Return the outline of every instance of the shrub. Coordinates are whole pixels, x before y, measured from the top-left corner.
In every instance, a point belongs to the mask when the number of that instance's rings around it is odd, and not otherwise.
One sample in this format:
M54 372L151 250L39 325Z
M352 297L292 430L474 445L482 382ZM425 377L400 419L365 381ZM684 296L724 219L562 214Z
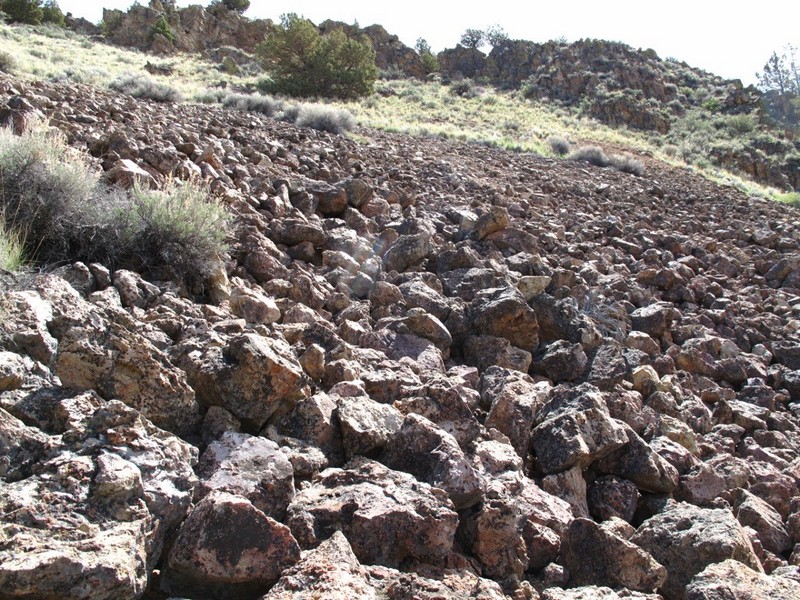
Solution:
M320 96L350 99L366 96L372 93L378 72L375 62L375 53L368 38L363 37L359 40L350 38L340 29L335 29L324 36L320 35L317 29L311 22L292 13L282 17L280 25L257 47L256 54L264 67L271 73L272 83L267 91L303 97Z
M249 9L250 5L250 0L221 0L215 4L220 4L229 10L237 12L241 14L245 12Z
M36 130L17 137L8 128L0 128L0 198L6 231L24 232L25 249L29 258L48 262L62 260L84 243L84 233L87 227L86 214L96 190L96 179L90 174L84 161L73 155L62 138Z
M564 156L570 152L570 145L568 141L562 137L558 136L551 136L548 138L548 142L551 148L554 153L560 156Z
M4 0L2 3L2 10L6 15L9 23L21 23L34 25L38 25L42 22L43 14L42 4L41 0Z
M355 126L355 119L351 113L344 109L339 109L323 105L313 104L300 106L295 120L295 125L306 127L310 127L319 130L338 134L352 130Z
M50 264L66 261L100 262L114 268L125 267L148 273L180 278L191 285L202 283L228 249L225 243L229 221L228 213L209 198L206 190L195 183L180 184L172 182L161 192L137 189L126 191L101 185L83 158L68 147L63 137L36 130L17 137L7 129L0 129L0 209L2 232L22 232L21 236L0 234L0 254L12 256L10 260L0 257L7 264L19 263L20 252L13 244L21 245L26 256L39 263ZM2 247L9 239L11 252Z
M229 94L221 101L223 106L230 109L260 113L270 117L274 116L281 108L282 103L271 98L257 94Z
M152 38L156 35L161 35L167 39L173 44L176 42L176 37L172 28L166 19L164 15L161 15L157 21L153 25L150 33Z
M17 68L17 63L15 57L7 51L0 51L0 72L11 73Z
M209 198L207 190L199 184L191 182L180 183L172 181L161 191L153 191L136 187L132 190L130 203L118 216L119 228L122 232L123 260L140 271L177 277L191 284L202 283L213 271L219 259L227 250L225 240L230 220L224 208Z
M223 103L230 93L226 89L220 88L207 88L195 94L193 98L194 101L204 104L212 104Z
M604 167L609 165L609 160L604 151L599 146L583 146L578 149L569 156L571 160L587 162L596 166Z
M109 87L116 91L127 94L136 98L144 98L163 103L180 102L181 96L178 90L168 85L160 83L144 75L136 75L130 74L119 77L110 83Z
M450 92L455 95L469 99L478 97L480 95L480 91L470 79L462 79L462 80L453 82L450 86Z
M644 165L642 161L629 156L612 155L609 159L609 164L614 168L622 172L629 173L640 177L644 171Z

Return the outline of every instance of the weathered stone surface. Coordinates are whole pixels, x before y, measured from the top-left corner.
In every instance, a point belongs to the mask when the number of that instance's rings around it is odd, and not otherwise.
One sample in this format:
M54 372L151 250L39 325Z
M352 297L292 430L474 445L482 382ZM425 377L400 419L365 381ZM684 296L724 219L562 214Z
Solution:
M231 310L235 315L244 319L249 323L258 324L262 323L269 324L279 320L281 316L280 310L274 300L256 288L246 287L242 281L234 278L229 300Z
M286 342L261 336L253 333L246 333L234 337L224 346L204 346L188 343L178 349L178 365L186 371L188 381L198 394L198 401L207 406L222 406L239 418L245 427L254 431L260 429L271 415L280 408L302 397L303 370Z
M483 497L483 483L461 450L455 438L424 417L409 413L398 431L389 439L381 459L390 468L407 472L435 487L443 489L448 495L456 510L461 510L480 502Z
M388 271L395 271L402 272L418 263L428 256L431 251L430 237L427 233L400 236L386 252L383 257L384 268Z
M686 589L686 600L721 600L729 598L768 598L772 600L790 600L800 597L800 581L796 578L766 575L761 572L750 568L741 562L733 559L729 559L721 562L709 565L695 576L688 585Z
M538 344L538 323L535 312L527 305L519 292L515 289L503 288L483 291L475 300L470 307L471 329L479 334L507 339L512 345L528 352L532 352Z
M604 476L597 479L588 486L587 493L587 502L590 514L595 518L601 521L616 517L628 522L632 521L636 510L639 494L636 484L631 481L613 476Z
M452 547L458 518L445 492L415 480L411 475L391 470L377 462L362 458L355 458L342 469L328 469L322 473L312 486L298 493L289 507L286 522L303 548L311 548L337 530L343 532L360 562L370 564L398 565L407 559L435 562L442 561Z
M370 579L380 597L390 600L457 600L468 597L490 600L503 600L507 598L500 585L490 580L478 576L471 570L460 565L461 568L442 569L426 565L417 568L414 572L404 572L381 566L371 566L366 568Z
M508 339L491 336L467 336L464 340L463 349L464 359L467 364L474 366L481 370L485 370L493 366L509 369L514 369L524 373L528 371L532 361L531 352L512 346Z
M667 579L667 571L645 550L611 533L588 519L575 519L570 525L563 538L561 560L566 568L570 578L570 583L577 586L593 584L627 588L635 591L652 592L661 587Z
M289 461L276 444L270 440L241 433L227 432L217 441L210 444L201 457L197 469L198 474L201 480L196 488L195 497L200 500L212 491L219 490L245 497L260 511L277 520L282 520L288 505L294 497L293 469Z
M301 598L323 598L333 600L351 600L355 598L369 600L378 599L378 594L371 583L366 569L359 563L346 538L340 531L335 531L332 536L313 549L303 554L301 560L284 571L280 579L261 600L297 600Z
M584 467L626 444L625 431L622 424L613 420L610 416L602 395L594 386L584 384L575 388L555 388L544 406L537 412L531 440L536 459L545 473L552 473L564 470L576 465Z
M546 377L556 383L576 380L583 374L588 364L588 359L581 345L577 343L572 344L565 340L559 340L544 347L534 358L531 368L532 372Z
M738 489L734 494L733 509L737 519L744 527L749 527L755 530L764 549L777 555L781 554L793 548L793 543L780 515L775 509L762 499L743 489Z
M400 429L403 422L403 416L397 409L390 405L378 403L366 396L357 396L353 397L342 397L337 400L337 415L342 434L342 444L346 458L351 458L355 456L366 456L373 457L381 451L384 447Z
M700 508L684 503L674 503L667 506L665 510L644 521L630 540L650 553L667 571L667 579L661 591L667 597L681 599L686 597L686 587L694 576L709 565L731 559L738 561L762 573L762 568L746 534L729 510Z
M650 448L648 444L627 425L623 425L624 430L627 437L627 443L609 453L596 463L595 468L602 473L610 473L633 481L639 489L654 493L669 493L677 487L679 480L679 473L671 464Z
M171 594L210 595L220 598L238 598L244 594L251 595L264 591L279 578L282 572L300 559L300 548L288 528L260 512L244 497L215 490L198 503L181 527L168 557L163 583Z

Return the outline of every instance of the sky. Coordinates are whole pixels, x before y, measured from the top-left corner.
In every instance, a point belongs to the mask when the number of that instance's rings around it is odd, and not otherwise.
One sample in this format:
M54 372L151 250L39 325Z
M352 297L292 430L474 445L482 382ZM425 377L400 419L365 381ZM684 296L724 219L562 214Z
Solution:
M800 2L793 0L763 0L755 5L712 0L669 0L657 3L640 0L574 0L570 1L498 0L459 3L430 0L404 0L400 2L382 2L378 0L252 0L247 17L277 19L284 13L295 12L317 23L330 19L367 26L377 22L412 48L418 37L426 39L434 51L455 47L465 29L499 25L513 38L542 42L563 37L569 41L591 38L623 42L635 48L652 48L663 58L674 58L723 77L741 79L745 84L756 83L755 73L761 70L773 51L780 52L787 43L800 48ZM102 7L128 9L133 0L103 0L96 2L81 0L57 0L62 10L97 23L102 19ZM194 4L208 5L208 1L179 1L178 6Z

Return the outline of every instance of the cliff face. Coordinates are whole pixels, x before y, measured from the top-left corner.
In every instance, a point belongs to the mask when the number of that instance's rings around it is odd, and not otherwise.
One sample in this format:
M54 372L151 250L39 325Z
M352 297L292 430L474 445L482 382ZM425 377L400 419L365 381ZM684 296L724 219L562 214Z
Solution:
M107 39L114 44L160 54L169 54L177 51L186 52L200 52L225 46L234 46L252 54L273 25L270 20L251 20L220 5L205 8L197 5L180 9L151 2L150 6L134 5L126 11L104 9L103 15L104 31ZM174 43L160 34L154 34L153 28L162 17L166 19L175 37Z
M795 210L745 195L645 157L643 175L443 140L361 130L354 139L297 127L256 114L197 105L162 105L80 85L18 81L0 79L0 104L17 125L42 114L119 185L143 176L156 187L171 179L202 178L236 220L230 246L201 303L178 281L146 280L138 273L69 261L28 277L0 274L0 588L7 597L112 598L290 598L303 594L334 598L704 598L712 596L796 599L800 593L800 227Z

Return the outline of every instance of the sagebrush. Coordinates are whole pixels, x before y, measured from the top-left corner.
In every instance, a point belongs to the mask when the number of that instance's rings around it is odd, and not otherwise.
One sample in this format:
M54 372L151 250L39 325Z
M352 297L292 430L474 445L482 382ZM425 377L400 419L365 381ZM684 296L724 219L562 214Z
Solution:
M169 103L180 102L182 98L180 92L175 88L167 84L161 83L144 75L138 74L128 74L120 77L111 82L109 85L113 90L130 95L135 98L143 98L163 103Z

